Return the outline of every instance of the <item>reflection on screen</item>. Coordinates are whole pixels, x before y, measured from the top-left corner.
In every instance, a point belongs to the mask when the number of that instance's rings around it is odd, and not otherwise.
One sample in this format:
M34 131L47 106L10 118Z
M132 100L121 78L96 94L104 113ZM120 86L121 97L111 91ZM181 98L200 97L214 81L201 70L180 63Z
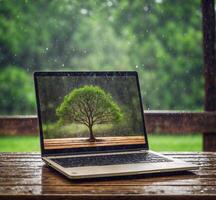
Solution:
M41 76L37 78L41 117L44 140L44 148L49 150L54 149L107 146L137 144L144 144L144 132L139 95L136 79L134 76Z

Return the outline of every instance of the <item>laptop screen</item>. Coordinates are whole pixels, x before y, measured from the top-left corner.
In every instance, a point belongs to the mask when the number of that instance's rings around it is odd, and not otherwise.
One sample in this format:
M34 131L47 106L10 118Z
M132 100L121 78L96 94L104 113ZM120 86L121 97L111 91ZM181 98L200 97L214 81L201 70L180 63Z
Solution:
M142 105L137 74L136 72L79 72L35 72L35 81L41 137L41 145L43 153L50 152L70 152L98 150L120 149L124 149L141 147L145 147L147 143L143 115Z

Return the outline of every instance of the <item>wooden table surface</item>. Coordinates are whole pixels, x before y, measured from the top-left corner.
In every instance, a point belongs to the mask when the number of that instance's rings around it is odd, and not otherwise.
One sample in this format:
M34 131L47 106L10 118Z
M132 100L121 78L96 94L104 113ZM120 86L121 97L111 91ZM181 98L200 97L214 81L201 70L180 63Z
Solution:
M73 181L66 178L47 166L41 161L40 154L36 153L0 153L0 199L5 199L9 200L14 199L41 199L42 196L45 199L85 199L89 200L94 199L146 199L154 199L158 200L169 199L179 199L183 200L190 199L216 199L216 153L164 153L167 155L200 165L200 169L187 172L166 174L148 175L144 175L125 177L108 178L77 181Z

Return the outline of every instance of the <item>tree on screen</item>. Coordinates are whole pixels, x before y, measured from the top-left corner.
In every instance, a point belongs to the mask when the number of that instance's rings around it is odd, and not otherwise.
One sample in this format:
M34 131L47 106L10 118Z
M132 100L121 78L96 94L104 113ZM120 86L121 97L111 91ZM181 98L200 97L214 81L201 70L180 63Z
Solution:
M97 86L87 85L80 88L72 90L69 94L65 96L63 101L60 105L56 110L57 115L59 118L59 123L67 124L70 123L75 123L82 124L88 127L89 131L89 141L95 143L96 139L93 132L93 126L97 124L116 123L120 121L123 117L123 113L118 105L113 99L111 95L99 87Z

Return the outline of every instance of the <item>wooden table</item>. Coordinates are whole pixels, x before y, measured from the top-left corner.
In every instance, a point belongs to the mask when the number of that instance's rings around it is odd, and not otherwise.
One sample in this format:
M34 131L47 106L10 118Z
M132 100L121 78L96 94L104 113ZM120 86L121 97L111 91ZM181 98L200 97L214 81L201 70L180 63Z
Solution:
M43 199L64 199L85 199L89 200L94 199L139 199L137 200L144 199L146 200L151 199L159 200L168 199L179 199L183 200L190 199L216 199L216 153L212 153L164 153L167 155L182 159L189 162L195 163L200 165L200 169L189 172L177 173L159 175L147 175L124 177L76 181L69 180L52 169L47 167L41 160L39 153L0 153L0 199L5 199L9 200L14 199Z

